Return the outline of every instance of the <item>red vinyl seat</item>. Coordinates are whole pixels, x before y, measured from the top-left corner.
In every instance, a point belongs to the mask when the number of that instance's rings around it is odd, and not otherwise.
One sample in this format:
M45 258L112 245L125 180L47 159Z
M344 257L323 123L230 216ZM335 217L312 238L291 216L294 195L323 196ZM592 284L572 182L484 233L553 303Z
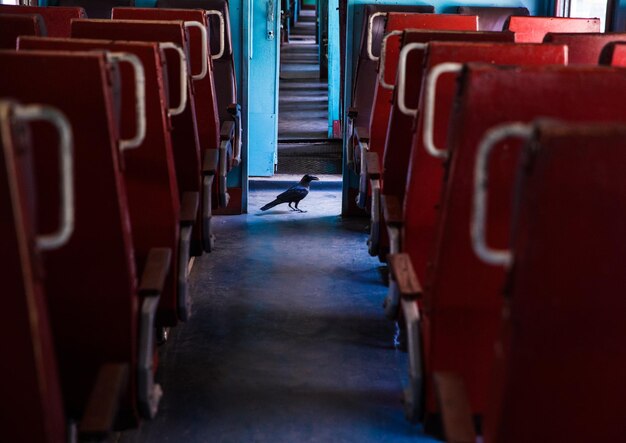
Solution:
M0 366L0 396L11 406L11 413L6 412L0 415L0 424L5 441L33 441L51 443L66 442L65 421L58 371L42 279L40 256L36 239L34 178L32 172L33 153L31 145L23 134L29 130L25 120L20 122L19 110L24 114L33 110L9 101L0 100L0 201L0 211L3 215L0 219L0 262L3 266L3 308L7 314L0 324L0 330L6 338L0 347L5 359Z
M48 37L69 37L71 32L71 20L74 19L86 18L87 16L83 7L59 7L51 6L47 7L15 5L0 5L0 14L8 13L9 14L36 14L41 15L45 23Z
M494 342L499 331L502 308L501 292L505 281L505 271L486 264L477 258L472 248L469 232L472 201L472 188L477 148L486 131L502 123L528 122L538 117L557 118L569 121L626 121L626 112L622 111L626 84L626 72L616 69L597 67L521 66L511 67L468 64L460 76L455 108L452 115L446 149L448 158L433 249L425 280L414 284L423 288L420 313L416 313L417 303L405 297L401 304L413 331L419 329L422 338L411 337L410 351L416 357L423 354L423 386L420 376L414 377L414 388L418 399L421 388L425 389L427 414L436 410L432 387L432 373L437 372L458 372L467 384L471 411L478 416L485 412ZM519 141L507 139L506 143L499 143L491 156L489 208L486 215L489 221L486 237L491 245L500 249L508 244L511 213L510 209L515 167L518 161ZM399 274L398 281L403 282L404 276Z
M596 18L572 18L550 17L535 17L511 16L505 25L504 29L515 33L515 41L522 43L542 43L547 33L596 33L600 32L600 19Z
M503 30L506 20L511 16L529 16L530 14L529 10L524 7L501 7L479 6L460 6L456 9L458 13L464 15L474 15L478 17L478 30L483 31L493 31L498 32Z
M494 399L485 420L485 441L515 443L534 441L620 441L626 429L621 408L617 407L626 395L626 386L622 379L626 366L626 356L621 338L626 332L622 314L626 308L623 296L626 282L622 267L625 260L626 239L621 222L625 214L626 188L622 167L626 159L626 130L624 126L552 124L539 124L530 146L524 150L524 162L519 168L519 182L515 205L516 218L511 245L514 265L510 267L507 278L510 283L505 290L506 305L510 315L505 317L496 360Z
M144 261L154 244L174 250L170 271L160 301L157 325L162 326L175 326L180 319L187 320L190 314L187 268L193 219L187 220L182 218L186 211L181 209L169 126L170 118L163 104L167 102L163 70L169 71L162 49L158 43L75 39L34 38L28 37L19 39L19 50L88 51L97 49L134 54L141 60L145 73L146 137L139 147L127 152L124 159L124 173L133 234L135 253L140 262ZM123 65L121 73L122 115L133 116L135 103L135 80L132 70ZM123 138L129 138L133 134L135 122L132 118L121 119ZM174 102L169 108L177 106Z
M382 179L380 186L382 194L391 195L402 197L406 183L406 171L408 166L409 152L414 122L414 117L405 115L398 109L396 86L389 102L381 101L382 105L380 119L384 121L384 141L381 143L373 141L370 146L371 157L378 157L369 163L379 168ZM439 40L444 41L493 41L510 42L514 37L509 33L479 32L473 31L440 31L414 30L410 29L404 32L402 39L401 48L414 43L418 44L426 44L431 41ZM407 106L414 109L418 106L420 90L422 83L422 63L424 50L415 46L407 55L405 73L410 81L407 81L404 95ZM381 216L382 210L377 213L373 211L371 215L372 220L378 217L379 223L372 223L369 242L371 255L378 255L381 260L385 260L386 255L389 251L389 242L385 221ZM376 200L378 196L373 196L372 201ZM371 171L366 172L371 176Z
M43 36L47 35L45 22L42 16L38 14L12 14L4 13L0 9L0 49L15 49L17 44L17 40L19 36Z
M601 54L606 45L613 42L626 42L626 33L547 33L543 41L549 43L564 44L568 46L568 52L569 64L578 64L595 65L599 64Z
M154 383L154 323L160 296L171 258L171 249L155 245L143 261L136 260L123 172L126 142L118 134L113 98L119 85L113 74L121 62L109 53L96 52L3 51L0 55L0 96L9 96L24 102L46 103L59 109L71 123L74 130L74 231L68 242L58 249L46 251L43 258L46 273L45 286L68 418L79 419L86 409L90 391L98 376L99 368L109 362L128 364L130 381L123 391L119 425L136 426L139 417L154 417L161 393L160 387ZM34 174L37 178L37 195L48 195L38 200L38 225L43 233L52 231L58 223L59 198L45 191L57 188L60 176L57 157L50 129L36 127L33 132ZM39 81L40 72L46 72L47 82Z
M626 43L619 43L615 42L607 45L604 49L601 55L600 60L600 64L618 67L626 67Z
M209 153L201 153L197 127L195 93L190 80L188 79L187 95L188 99L187 105L181 113L171 117L172 127L171 133L178 188L181 198L187 192L200 194L201 208L210 207L206 200L211 198L211 193L203 192L203 177L213 177L217 168L217 147ZM128 40L150 42L172 43L179 46L185 53L189 53L188 43L189 39L183 21L169 21L165 22L121 20L73 20L72 25L72 38ZM197 213L191 240L191 255L200 255L204 247L209 246L212 241L210 228L211 214L204 215L200 209ZM171 102L180 104L180 56L174 51L166 51L167 65L172 68L168 73ZM199 74L193 70L186 75ZM184 215L186 219L191 215Z

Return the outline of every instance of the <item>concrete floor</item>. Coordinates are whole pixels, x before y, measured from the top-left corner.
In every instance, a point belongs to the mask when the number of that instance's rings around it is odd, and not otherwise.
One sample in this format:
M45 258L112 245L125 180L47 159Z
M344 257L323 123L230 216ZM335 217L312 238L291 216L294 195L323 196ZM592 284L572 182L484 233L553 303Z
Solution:
M384 319L381 305L386 289L380 282L378 261L368 256L365 245L366 227L363 220L347 221L340 219L341 194L337 183L313 183L311 193L300 205L308 213L292 213L284 204L262 214L258 209L281 191L266 184L250 194L249 215L215 218L218 250L197 260L191 274L195 311L190 321L173 330L169 342L162 348L158 378L165 392L158 416L139 430L121 435L121 442L417 442L435 441L422 436L419 429L404 422L401 400L402 383L407 366L406 355L394 348L395 327Z

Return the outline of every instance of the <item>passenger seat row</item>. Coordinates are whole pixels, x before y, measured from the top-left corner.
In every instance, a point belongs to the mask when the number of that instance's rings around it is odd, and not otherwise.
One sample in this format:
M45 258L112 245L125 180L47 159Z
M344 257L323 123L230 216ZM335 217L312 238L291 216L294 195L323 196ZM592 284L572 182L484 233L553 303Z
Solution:
M11 364L0 366L0 392L13 409L11 414L3 414L0 423L6 441L63 441L74 432L65 422L77 423L81 438L104 438L111 430L132 427L156 414L162 391L154 378L158 362L155 344L165 340L167 330L190 317L192 306L188 286L191 259L215 248L211 222L213 211L230 211L241 202L230 200L226 174L241 163L241 114L237 99L226 1L207 0L205 9L115 8L111 20L89 20L81 8L0 6L0 118L2 149L0 183L2 212L11 216L2 219L2 263L8 266L9 321L4 323L5 353Z
M567 441L575 442L619 440L625 427L615 405L625 393L620 375L626 368L619 346L626 330L619 319L626 311L626 304L620 295L626 284L618 270L626 257L626 248L619 222L626 182L619 176L626 153L624 99L626 84L623 55L626 48L625 34L599 33L599 20L525 17L506 17L508 32L478 31L478 17L391 11L381 16L371 12L362 37L372 43L371 24L381 19L386 26L379 45L365 51L378 64L357 63L353 99L358 108L350 111L346 148L354 173L360 177L355 202L370 212L369 252L387 262L390 270L389 292L384 306L388 317L399 322L409 354L409 382L404 394L407 419L422 423L435 434L440 425L448 442L474 442L479 432L487 442ZM368 88L360 83L371 83L374 96L360 93Z

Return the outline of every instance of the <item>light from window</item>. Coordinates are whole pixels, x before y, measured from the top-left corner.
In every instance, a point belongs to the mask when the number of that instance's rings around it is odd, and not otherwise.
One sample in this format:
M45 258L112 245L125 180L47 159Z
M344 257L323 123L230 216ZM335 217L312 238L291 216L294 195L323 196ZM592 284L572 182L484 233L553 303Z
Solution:
M607 0L570 0L570 10L569 17L590 18L601 18L601 29L604 33L607 10Z

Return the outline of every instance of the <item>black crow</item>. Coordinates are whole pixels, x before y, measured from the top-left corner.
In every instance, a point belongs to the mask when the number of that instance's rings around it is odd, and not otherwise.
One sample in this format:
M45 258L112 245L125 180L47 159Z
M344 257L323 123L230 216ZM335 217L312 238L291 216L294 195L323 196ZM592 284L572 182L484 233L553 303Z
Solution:
M261 210L264 211L283 203L288 203L288 205L293 211L306 212L298 208L299 202L307 196L309 192L309 188L311 181L320 180L316 177L308 174L303 176L303 177L299 183L291 187L286 191L278 195L275 200L262 207ZM295 208L291 206L295 202Z

